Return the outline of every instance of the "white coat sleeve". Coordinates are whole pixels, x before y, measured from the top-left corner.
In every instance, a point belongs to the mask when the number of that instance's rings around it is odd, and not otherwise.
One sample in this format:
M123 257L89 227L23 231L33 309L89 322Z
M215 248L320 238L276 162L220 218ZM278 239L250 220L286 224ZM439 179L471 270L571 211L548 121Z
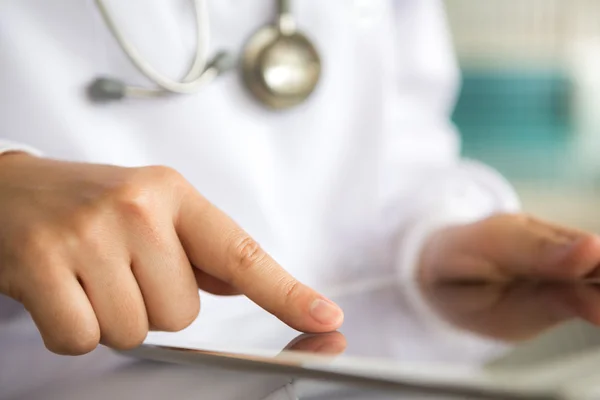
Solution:
M37 149L31 146L24 144L6 140L0 139L0 155L11 152L24 152L32 155L39 156L41 155L41 152Z
M416 270L424 242L435 231L451 225L471 223L500 212L509 213L518 212L520 208L518 197L509 183L499 173L484 165L473 161L461 160L456 166L440 176L430 180L427 185L414 195L412 201L419 206L414 208L412 218L407 219L400 236L397 261L403 280L412 280L416 278Z
M426 238L434 231L448 225L470 223L500 212L517 212L521 206L513 188L498 172L478 162L460 159L460 136L451 121L451 117L459 91L460 75L446 13L441 0L422 0L418 1L395 1L396 33L398 92L395 114L400 132L396 132L391 147L390 159L395 159L395 167L391 168L397 175L408 174L413 175L410 193L402 195L402 218L398 225L397 264L403 280L415 279L417 261Z

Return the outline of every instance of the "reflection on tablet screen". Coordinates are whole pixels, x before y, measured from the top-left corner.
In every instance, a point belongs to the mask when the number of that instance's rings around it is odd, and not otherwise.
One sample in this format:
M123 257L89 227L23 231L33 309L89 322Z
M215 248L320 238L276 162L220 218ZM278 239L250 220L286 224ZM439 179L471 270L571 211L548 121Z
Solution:
M345 322L340 332L321 335L301 335L266 313L256 308L237 317L208 323L203 314L190 329L179 334L153 334L148 339L147 346L132 353L173 362L193 363L207 362L207 357L240 361L244 361L274 368L294 368L299 372L321 373L330 376L360 378L373 381L446 388L466 388L536 398L552 398L574 379L580 380L595 369L590 366L600 365L600 331L594 326L600 323L600 287L592 285L553 285L531 284L495 285L449 285L430 287L402 286L390 282L371 289L338 296L333 299L345 310ZM207 306L217 307L218 301ZM249 303L245 298L236 301Z

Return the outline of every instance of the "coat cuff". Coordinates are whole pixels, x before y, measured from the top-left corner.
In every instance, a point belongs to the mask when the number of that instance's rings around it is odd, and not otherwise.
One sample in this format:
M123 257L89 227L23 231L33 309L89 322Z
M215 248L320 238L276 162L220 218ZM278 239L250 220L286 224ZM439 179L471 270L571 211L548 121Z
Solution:
M31 146L20 143L9 141L4 140L0 140L0 156L7 153L19 152L23 152L34 156L38 156L38 157L42 155L41 151Z
M518 212L521 206L516 193L510 184L499 174L487 166L471 161L464 161L457 171L433 182L431 186L417 196L422 206L418 211L416 216L402 231L397 249L396 258L399 276L402 281L411 282L418 278L418 266L423 247L431 234L441 229L454 225L469 224L488 217L497 213L511 213Z

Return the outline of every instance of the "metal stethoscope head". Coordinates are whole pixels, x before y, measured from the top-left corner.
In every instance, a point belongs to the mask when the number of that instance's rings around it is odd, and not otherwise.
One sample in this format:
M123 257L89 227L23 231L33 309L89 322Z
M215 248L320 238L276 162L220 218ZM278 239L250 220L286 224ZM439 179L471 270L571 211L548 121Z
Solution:
M321 73L321 61L318 53L311 41L296 29L296 25L291 13L290 0L278 0L279 11L276 23L259 29L246 44L241 61L244 81L251 94L266 106L273 109L283 109L292 107L301 103L309 97L316 87ZM157 71L141 56L137 50L124 36L117 26L103 0L95 0L98 7L107 25L124 52L136 68L154 84L157 88L150 88L128 85L121 80L110 77L100 77L94 80L88 88L89 97L95 101L105 101L118 100L128 97L156 97L171 94L194 94L221 74L235 68L237 61L229 52L219 52L209 61L207 55L210 31L205 0L193 0L197 27L197 45L194 60L188 72L182 80L178 81L165 76Z

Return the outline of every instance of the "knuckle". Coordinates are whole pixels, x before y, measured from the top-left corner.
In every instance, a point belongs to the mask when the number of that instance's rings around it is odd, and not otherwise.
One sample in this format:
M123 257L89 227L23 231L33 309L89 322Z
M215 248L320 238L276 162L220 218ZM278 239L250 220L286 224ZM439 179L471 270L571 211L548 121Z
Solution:
M235 234L232 243L232 249L231 253L233 256L232 268L234 272L244 272L249 270L260 264L265 259L266 254L259 244L247 234L243 233Z
M27 251L36 253L42 251L46 251L50 247L55 244L55 236L51 230L43 226L37 226L36 228L32 227L25 230L21 238L21 244L23 248Z
M161 204L167 199L175 197L176 189L189 186L183 177L175 170L169 167L161 166L150 166L133 169L122 182L110 191L111 207L116 207L118 214L137 223L149 224L154 220L157 210L162 210Z
M296 299L301 287L299 282L294 279L290 279L282 283L284 297L287 301L291 302Z
M528 214L520 213L508 213L500 212L492 215L481 221L482 222L488 223L493 227L501 226L505 224L527 225L531 222L531 218Z
M76 338L70 347L70 351L75 355L86 354L94 350L98 346L99 342L99 337L95 335L83 335Z
M116 203L116 207L119 214L128 219L132 219L136 221L148 222L151 218L154 200L152 191L149 187L138 183L126 183L117 189L113 197Z
M108 346L113 348L117 350L130 350L139 347L143 343L147 336L148 332L148 328L137 327L139 328L128 329L119 339L112 342L107 343Z
M544 236L543 236L536 238L535 245L538 257L543 257L557 245L557 243L553 238Z
M179 313L177 317L173 322L172 328L176 331L182 330L188 327L195 321L199 314L200 309L198 301L193 305L191 305L183 309L181 313Z
M122 183L114 189L111 197L116 201L120 211L126 216L148 221L152 215L154 211L157 207L157 203L166 192L172 191L174 187L184 185L186 181L177 171L169 167L161 166L149 166L135 169Z
M80 331L70 337L68 341L60 340L62 341L56 341L44 340L45 345L48 350L59 355L68 355L72 356L83 355L91 352L96 349L100 342L100 334L98 329L85 329L87 330Z
M537 257L540 261L543 261L544 257L547 253L550 249L551 250L554 244L554 241L547 237L538 237L535 241L535 253Z
M541 275L551 279L568 280L577 278L582 272L577 268L572 268L570 259L566 259L558 264L548 261L553 259L553 257L549 258L549 254L554 254L560 243L551 237L539 237L535 242L536 271Z
M104 235L101 233L106 230L109 222L106 217L106 214L96 208L81 209L73 215L73 220L71 228L71 238L74 243L73 244L77 246L83 243L87 246L91 246L95 249L99 251L102 249L102 242Z
M152 167L147 167L152 177L152 182L160 187L161 193L166 191L174 198L180 198L183 194L189 193L190 189L193 189L186 179L184 178L182 174L173 168L165 166L150 166Z
M121 295L125 300L119 302L118 306L113 309L109 320L103 319L100 320L101 337L101 343L109 347L119 350L129 350L137 347L143 343L148 333L149 328L148 323L148 319L144 305L128 296L128 292L122 292Z
M61 246L60 237L55 230L49 227L39 225L35 227L28 228L21 233L18 238L19 244L17 254L18 263L28 266L34 266L41 262L46 265L51 264L55 261L59 253L58 249Z
M155 188L159 187L161 192L164 192L165 190L172 191L188 186L186 179L175 169L167 166L159 165L154 166L149 166L140 168L136 176L150 187Z
M143 167L143 171L154 181L160 182L164 184L168 184L177 183L184 180L182 176L178 171L173 168L167 166L159 165L153 166Z
M200 303L197 296L186 303L184 306L179 306L176 311L172 310L172 312L152 318L152 325L157 329L168 332L178 332L190 326L195 321L199 314L200 310Z
M532 225L536 223L536 219L532 216L529 214L521 213L517 213L519 214L512 214L510 215L513 220L521 225Z

